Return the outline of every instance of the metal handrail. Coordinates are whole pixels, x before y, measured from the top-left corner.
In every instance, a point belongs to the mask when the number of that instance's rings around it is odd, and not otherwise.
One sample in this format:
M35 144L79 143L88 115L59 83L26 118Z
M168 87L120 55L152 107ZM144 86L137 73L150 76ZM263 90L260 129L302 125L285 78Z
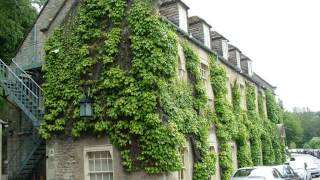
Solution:
M34 93L30 88L26 86L22 80L12 71L10 67L3 62L1 58L0 60L0 67L1 65L4 66L11 74L12 75L17 79L15 80L17 80L28 90L29 90L32 95L37 99L39 99L39 97L35 94Z
M31 76L18 65L14 60L13 58L12 61L17 68L21 71L23 72L23 74L27 76L42 92L44 90L35 82Z

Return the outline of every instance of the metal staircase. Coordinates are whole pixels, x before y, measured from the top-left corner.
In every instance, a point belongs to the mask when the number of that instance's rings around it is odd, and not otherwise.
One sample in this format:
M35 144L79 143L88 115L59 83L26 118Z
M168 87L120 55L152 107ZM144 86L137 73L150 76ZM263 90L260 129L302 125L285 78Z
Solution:
M32 123L32 127L28 133L24 133L16 151L12 157L11 156L8 163L9 169L9 174L10 179L19 180L29 179L34 169L45 154L45 142L39 138L37 131L44 114L42 90L40 86L31 78L31 76L22 69L13 61L10 66L6 65L0 58L0 84L1 86L12 101L23 111L25 115Z

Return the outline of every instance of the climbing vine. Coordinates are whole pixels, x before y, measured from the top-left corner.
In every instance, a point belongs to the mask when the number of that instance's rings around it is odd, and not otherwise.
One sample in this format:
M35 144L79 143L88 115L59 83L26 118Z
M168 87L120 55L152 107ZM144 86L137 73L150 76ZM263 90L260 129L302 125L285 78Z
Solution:
M198 129L193 132L196 136L196 140L195 143L198 144L200 150L199 153L203 156L202 160L196 160L194 166L194 170L193 179L206 179L211 175L215 174L215 169L216 159L214 154L209 151L208 138L208 130L210 126L214 123L215 117L210 107L206 108L207 102L207 98L202 77L200 71L200 59L191 47L185 42L182 42L183 49L186 61L186 68L189 74L189 80L193 87L193 107L199 116L192 121L196 120Z
M215 125L219 142L219 156L223 179L229 180L233 173L231 141L235 140L239 147L238 157L240 166L248 166L252 165L251 157L255 165L261 164L261 138L260 129L261 124L255 105L255 90L253 85L248 86L246 96L248 112L241 111L239 89L235 85L233 91L233 105L227 101L226 74L225 70L217 61L214 56L210 56L210 78L214 93L215 112L208 104L205 88L200 71L200 59L188 43L179 41L174 29L162 20L154 9L151 0L115 0L111 1L101 0L83 0L77 9L72 11L68 17L49 39L45 48L46 56L43 68L44 76L44 85L46 114L40 128L40 135L46 139L57 137L62 134L76 138L89 134L94 134L98 136L108 135L112 143L119 149L122 159L122 164L128 172L142 170L151 174L181 170L183 165L181 156L190 141L194 157L193 180L205 180L215 173L216 157L214 153L210 151L208 140L210 126ZM184 82L177 78L178 47L179 43L183 48L189 80ZM80 100L85 97L90 98L93 102L94 117L89 118L80 118ZM272 146L281 148L281 144L273 137ZM273 109L273 102L271 98L269 109ZM276 122L275 115L267 116ZM251 145L251 152L248 143L250 139Z
M272 145L272 139L274 130L272 126L272 122L270 122L267 118L265 108L265 99L262 93L259 93L258 96L258 106L260 119L262 120L263 128L264 126L261 136L262 146L263 164L266 165L274 165L275 163L275 158L274 149Z
M202 80L200 76L200 60L188 47L184 46L187 62L187 69L192 78L192 85L178 81L176 75L178 56L178 41L175 31L160 18L154 9L150 0L139 0L135 1L119 0L110 1L100 0L84 0L79 7L49 39L46 45L46 63L43 68L45 81L44 83L46 115L40 129L40 133L44 139L48 139L56 135L63 134L70 135L76 138L85 134L108 135L111 141L120 151L123 165L127 171L143 170L148 173L154 174L180 170L182 166L181 152L186 148L186 139L191 141L193 151L196 155L194 166L194 179L206 179L215 172L215 156L210 150L208 139L209 128L216 117L207 106L207 100ZM80 117L79 102L84 96L93 100L94 117L86 119Z
M272 132L279 132L277 124L281 124L283 121L283 111L278 103L277 103L272 91L271 90L267 90L265 91L266 97L266 102L268 119L272 122L272 124L270 128ZM274 133L271 137L272 144L274 151L275 160L274 164L279 164L283 163L286 159L285 152L285 145L281 140L279 133Z
M280 117L278 105L275 99L274 95L273 95L271 90L267 90L265 91L266 97L266 103L268 119L272 121L272 122L277 124L280 123Z
M250 122L250 129L249 127L250 133L251 154L251 155L253 163L255 166L260 165L262 165L262 152L261 147L262 149L261 138L261 131L262 129L261 124L261 120L259 117L256 102L256 88L253 84L249 83L247 83L246 90L247 115Z
M215 57L212 55L210 58L210 78L214 93L215 97L214 104L215 102L215 109L217 120L215 124L217 131L217 135L219 142L220 147L219 152L219 157L220 167L222 170L222 179L227 179L225 180L231 179L232 174L234 170L232 160L232 149L230 144L232 139L236 137L237 131L234 115L232 111L232 105L228 102L227 97L227 91L226 82L227 78L225 69L220 65L218 63Z
M233 111L238 124L238 135L236 139L238 151L237 157L238 161L239 167L245 167L252 166L252 162L250 148L249 141L250 135L249 137L248 126L249 126L247 117L246 113L242 110L241 105L241 97L239 85L236 81L232 88L232 89Z

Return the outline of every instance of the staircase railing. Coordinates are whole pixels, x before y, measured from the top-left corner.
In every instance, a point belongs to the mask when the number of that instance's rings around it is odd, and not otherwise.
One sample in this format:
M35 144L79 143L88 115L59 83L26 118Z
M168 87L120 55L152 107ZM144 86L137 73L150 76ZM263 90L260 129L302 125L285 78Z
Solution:
M43 91L41 87L33 80L31 76L20 67L16 62L12 61L11 65L9 66L4 62L0 58L0 84L1 86L9 96L25 114L27 119L31 120L32 124L32 128L30 132L19 137L20 140L15 152L11 152L12 156L10 158L8 162L9 170L9 178L13 178L14 180L21 179L30 179L27 177L31 175L33 170L39 161L45 154L45 145L44 141L40 139L37 130L40 123L43 118L44 113L43 98Z
M43 98L42 100L43 94L43 89L39 86L37 82L35 82L33 78L24 70L13 60L10 66L18 77L23 80L23 81L29 88L38 98L38 102L37 103L42 110L43 108Z
M9 177L16 179L20 177L18 176L22 176L22 171L26 174L30 174L31 173L26 171L33 171L31 170L35 167L26 167L27 163L32 159L38 160L42 157L35 157L35 153L39 148L43 142L40 138L35 129L33 129L31 133L28 135L23 137L23 141L19 141L22 143L18 145L19 147L14 151L13 156L9 157L8 164L9 173ZM44 151L42 155L46 153Z
M29 118L32 122L34 126L38 126L44 115L43 102L42 96L43 92L39 85L24 71L14 62L12 64L13 67L11 68L7 65L0 59L0 82L2 86L9 95L21 109Z

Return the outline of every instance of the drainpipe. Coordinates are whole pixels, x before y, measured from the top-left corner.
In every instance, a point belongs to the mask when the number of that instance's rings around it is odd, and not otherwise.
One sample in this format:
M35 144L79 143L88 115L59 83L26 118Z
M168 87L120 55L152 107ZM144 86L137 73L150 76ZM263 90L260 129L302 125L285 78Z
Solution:
M8 127L8 123L0 119L0 180L2 177L2 163L3 165L2 158L2 128L4 127Z

